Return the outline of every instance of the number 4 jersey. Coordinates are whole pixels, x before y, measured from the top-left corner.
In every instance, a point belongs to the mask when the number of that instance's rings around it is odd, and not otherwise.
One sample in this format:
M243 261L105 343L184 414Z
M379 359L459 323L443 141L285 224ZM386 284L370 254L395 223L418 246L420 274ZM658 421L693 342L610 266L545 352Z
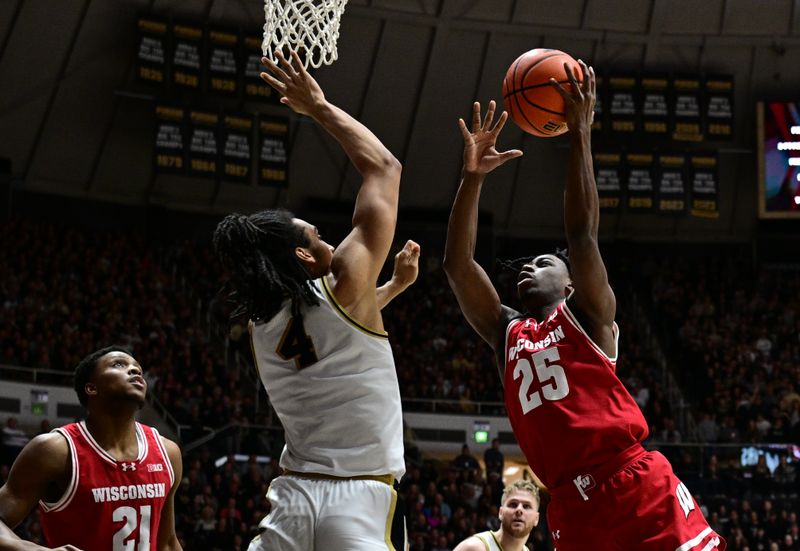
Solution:
M40 502L42 527L48 546L55 547L71 544L83 550L136 551L154 551L158 550L157 537L162 509L174 482L174 474L169 458L156 429L136 423L136 430L139 452L137 458L131 461L117 461L94 440L83 421L55 429L69 442L71 479L61 499L54 503Z
M638 406L616 375L616 358L609 357L587 336L565 300L541 324L531 317L513 320L506 329L506 340L504 381L506 409L515 435L532 469L549 489L571 483L575 477L607 462L648 436L647 424ZM618 329L615 323L614 332L618 339Z

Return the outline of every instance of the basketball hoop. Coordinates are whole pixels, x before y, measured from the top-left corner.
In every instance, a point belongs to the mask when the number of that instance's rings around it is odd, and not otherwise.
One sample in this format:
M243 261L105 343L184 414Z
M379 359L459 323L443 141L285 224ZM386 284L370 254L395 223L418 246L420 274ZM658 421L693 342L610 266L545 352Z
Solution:
M275 50L285 51L291 49L296 50L304 61L305 66L318 67L323 64L332 64L338 57L336 45L339 35L339 25L347 0L265 0L265 21L262 48L263 54L274 62L278 62L274 55Z

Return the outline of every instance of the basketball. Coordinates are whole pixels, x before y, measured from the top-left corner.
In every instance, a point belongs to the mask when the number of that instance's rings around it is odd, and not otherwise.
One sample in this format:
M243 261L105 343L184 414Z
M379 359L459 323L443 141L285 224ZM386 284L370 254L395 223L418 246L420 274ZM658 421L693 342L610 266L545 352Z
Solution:
M571 87L563 63L569 64L583 80L582 70L576 60L562 51L553 49L534 49L520 55L510 66L504 79L502 92L505 108L514 122L524 131L538 137L555 137L568 131L565 118L565 107L563 99L559 93L550 83L550 78L554 78L569 91Z

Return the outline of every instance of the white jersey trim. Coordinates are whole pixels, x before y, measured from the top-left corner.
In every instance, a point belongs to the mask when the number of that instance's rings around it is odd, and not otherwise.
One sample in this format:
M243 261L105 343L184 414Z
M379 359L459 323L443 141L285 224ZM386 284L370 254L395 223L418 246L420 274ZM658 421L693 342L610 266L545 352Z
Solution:
M99 445L93 437L86 426L85 421L81 421L77 425L81 433L90 445L93 450L104 460L116 466L118 461ZM140 463L147 455L149 446L142 430L138 422L135 422L138 453L137 457L135 461Z
M566 300L564 300L562 309L567 319L577 330L583 334L593 348L606 359L615 364L619 354L619 348L618 344L619 338L619 329L615 321L612 323L612 332L614 336L615 353L612 357L607 354L597 345L583 328L574 314L569 307Z
M330 288L327 280L327 276L323 276L320 280L325 296L335 312L340 315L342 319L361 331L373 337L384 339L388 339L388 333L384 330L373 329L363 324L351 316L337 300L333 292Z
M61 498L57 501L53 503L48 503L41 499L39 502L44 511L48 513L60 511L66 508L71 502L76 492L78 484L80 471L78 461L75 445L67 431L58 428L51 431L61 434L67 441L71 459L71 478Z
M677 547L675 551L687 551L691 549L703 540L713 530L709 527L707 527L696 536L688 541Z
M163 442L162 443L160 435L157 430L157 429L153 427L149 427L152 433L157 444L159 450L164 460L168 470L171 482L171 488L175 483L175 476L171 461L169 457Z
M509 344L509 336L512 328L524 320L521 318L517 318L509 322L506 328L505 334L505 338L503 354L503 379L501 382L504 386L505 380L505 374L507 367L509 352L508 354Z

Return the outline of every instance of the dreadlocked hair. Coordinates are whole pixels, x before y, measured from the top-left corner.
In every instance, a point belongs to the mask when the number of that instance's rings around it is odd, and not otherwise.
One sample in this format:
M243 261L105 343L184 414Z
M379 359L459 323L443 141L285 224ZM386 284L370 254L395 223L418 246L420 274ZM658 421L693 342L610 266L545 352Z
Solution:
M229 297L237 306L231 317L235 318L244 315L254 321L271 319L279 310L287 297L291 299L293 315L298 315L302 303L310 306L319 304L309 280L310 276L295 254L295 247L309 246L309 241L301 228L292 223L293 213L282 209L268 209L249 216L236 213L228 215L218 224L213 237L213 246L218 257L230 277L225 287L229 292Z
M526 256L509 260L497 260L497 264L501 269L515 272L519 272L524 265L532 261L536 256ZM564 263L570 275L572 274L568 251L567 249L556 248L555 252L552 254Z

